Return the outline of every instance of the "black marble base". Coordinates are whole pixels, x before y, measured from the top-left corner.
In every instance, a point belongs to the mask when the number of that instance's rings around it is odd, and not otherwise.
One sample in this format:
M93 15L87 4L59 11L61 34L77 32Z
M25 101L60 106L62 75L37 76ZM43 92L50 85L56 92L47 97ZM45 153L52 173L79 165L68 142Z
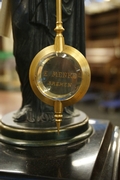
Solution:
M118 174L119 168L118 166L119 162L120 146L119 142L120 136L120 131L118 127L114 127L107 121L99 121L90 119L90 124L94 127L94 132L91 137L86 140L82 142L77 142L77 144L73 146L67 145L63 145L56 147L19 147L10 145L3 143L0 144L0 180L12 179L13 180L15 179L20 180L18 179L27 180L25 179L33 180L37 179L42 180L56 179L73 180L97 180L99 176L99 180L118 180Z
M15 112L12 112L7 114L1 119L0 126L1 131L0 136L0 140L1 142L24 147L37 147L46 146L46 147L50 146L54 146L67 145L73 144L76 142L80 143L79 142L83 141L89 137L90 137L93 132L93 128L89 124L89 118L84 112L77 110L76 116L72 116L71 118L63 118L60 129L58 133L55 121L47 122L37 122L39 123L23 122L19 123L14 121L14 116Z

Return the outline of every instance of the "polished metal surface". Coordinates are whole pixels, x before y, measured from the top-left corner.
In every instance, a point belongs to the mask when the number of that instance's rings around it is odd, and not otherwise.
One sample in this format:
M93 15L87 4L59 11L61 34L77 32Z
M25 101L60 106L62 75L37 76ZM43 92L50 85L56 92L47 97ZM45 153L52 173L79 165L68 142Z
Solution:
M70 97L62 101L63 107L67 106L72 105L77 102L84 96L88 89L90 82L90 77L91 77L90 73L90 69L87 61L83 55L76 49L70 46L65 45L63 52L64 54L69 55L74 58L74 60L78 62L80 69L81 67L82 78L80 86L76 93ZM38 89L36 83L36 72L39 62L40 64L40 60L42 61L47 58L52 54L55 54L54 44L50 46L43 49L36 55L31 64L29 74L29 78L32 89L38 98L42 100L44 102L52 106L54 106L54 100L51 95L50 98L47 97L46 92L41 93ZM58 72L60 71L58 70L57 70ZM47 51L47 56L46 54Z

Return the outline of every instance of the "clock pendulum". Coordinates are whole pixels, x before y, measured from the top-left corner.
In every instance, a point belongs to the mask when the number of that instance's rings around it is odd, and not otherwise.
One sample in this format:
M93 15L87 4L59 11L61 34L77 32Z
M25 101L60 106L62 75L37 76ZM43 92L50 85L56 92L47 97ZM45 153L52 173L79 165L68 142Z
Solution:
M52 115L50 113L50 121L46 121L32 122L27 121L19 123L14 121L14 114L16 111L7 114L1 119L0 126L1 130L0 139L3 142L14 145L31 147L54 146L66 145L80 143L87 140L93 133L93 128L89 123L89 119L87 115L83 112L75 108L73 112L69 115L65 112L68 107L76 103L84 96L87 91L89 87L90 81L90 69L87 61L85 57L78 50L71 46L65 44L63 33L64 29L62 25L62 0L56 0L56 25L55 30L56 34L54 44L46 47L36 54L31 63L29 71L29 79L31 87L36 96L43 102L47 105L52 106L53 110Z
M31 64L29 74L29 78L32 89L38 98L45 103L49 105L54 107L54 117L55 119L58 132L60 131L60 125L62 120L64 107L72 105L79 101L85 94L88 89L90 82L90 69L87 61L83 55L76 49L72 47L65 44L64 38L62 32L63 34L64 29L62 25L62 5L61 0L56 0L56 25L55 29L56 35L54 45L51 45L41 50L34 58Z

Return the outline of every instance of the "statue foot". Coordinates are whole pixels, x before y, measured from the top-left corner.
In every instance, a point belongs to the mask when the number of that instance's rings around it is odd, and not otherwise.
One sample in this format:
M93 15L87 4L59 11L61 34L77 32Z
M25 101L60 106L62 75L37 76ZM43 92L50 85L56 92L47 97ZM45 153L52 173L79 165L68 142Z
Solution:
M54 121L54 113L52 112L33 112L31 107L28 105L26 105L14 114L14 122L28 122L32 123L37 122L49 122Z
M31 114L31 108L27 105L25 106L19 110L14 114L14 122L23 122L27 121L27 118L28 114Z

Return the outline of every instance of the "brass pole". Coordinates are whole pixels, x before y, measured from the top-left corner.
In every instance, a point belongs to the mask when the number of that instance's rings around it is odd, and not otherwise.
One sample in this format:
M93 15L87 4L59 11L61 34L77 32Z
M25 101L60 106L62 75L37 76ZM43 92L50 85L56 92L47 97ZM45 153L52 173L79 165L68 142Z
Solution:
M61 0L56 0L56 26L55 30L56 34L55 41L54 46L55 44L55 50L57 53L61 53L63 51L64 47L64 38L62 34L62 33L64 30L63 26L62 25L62 5Z
M58 132L59 133L61 121L62 121L63 113L63 107L62 102L58 101L55 101L54 105L54 109L55 115L54 114L55 119Z

